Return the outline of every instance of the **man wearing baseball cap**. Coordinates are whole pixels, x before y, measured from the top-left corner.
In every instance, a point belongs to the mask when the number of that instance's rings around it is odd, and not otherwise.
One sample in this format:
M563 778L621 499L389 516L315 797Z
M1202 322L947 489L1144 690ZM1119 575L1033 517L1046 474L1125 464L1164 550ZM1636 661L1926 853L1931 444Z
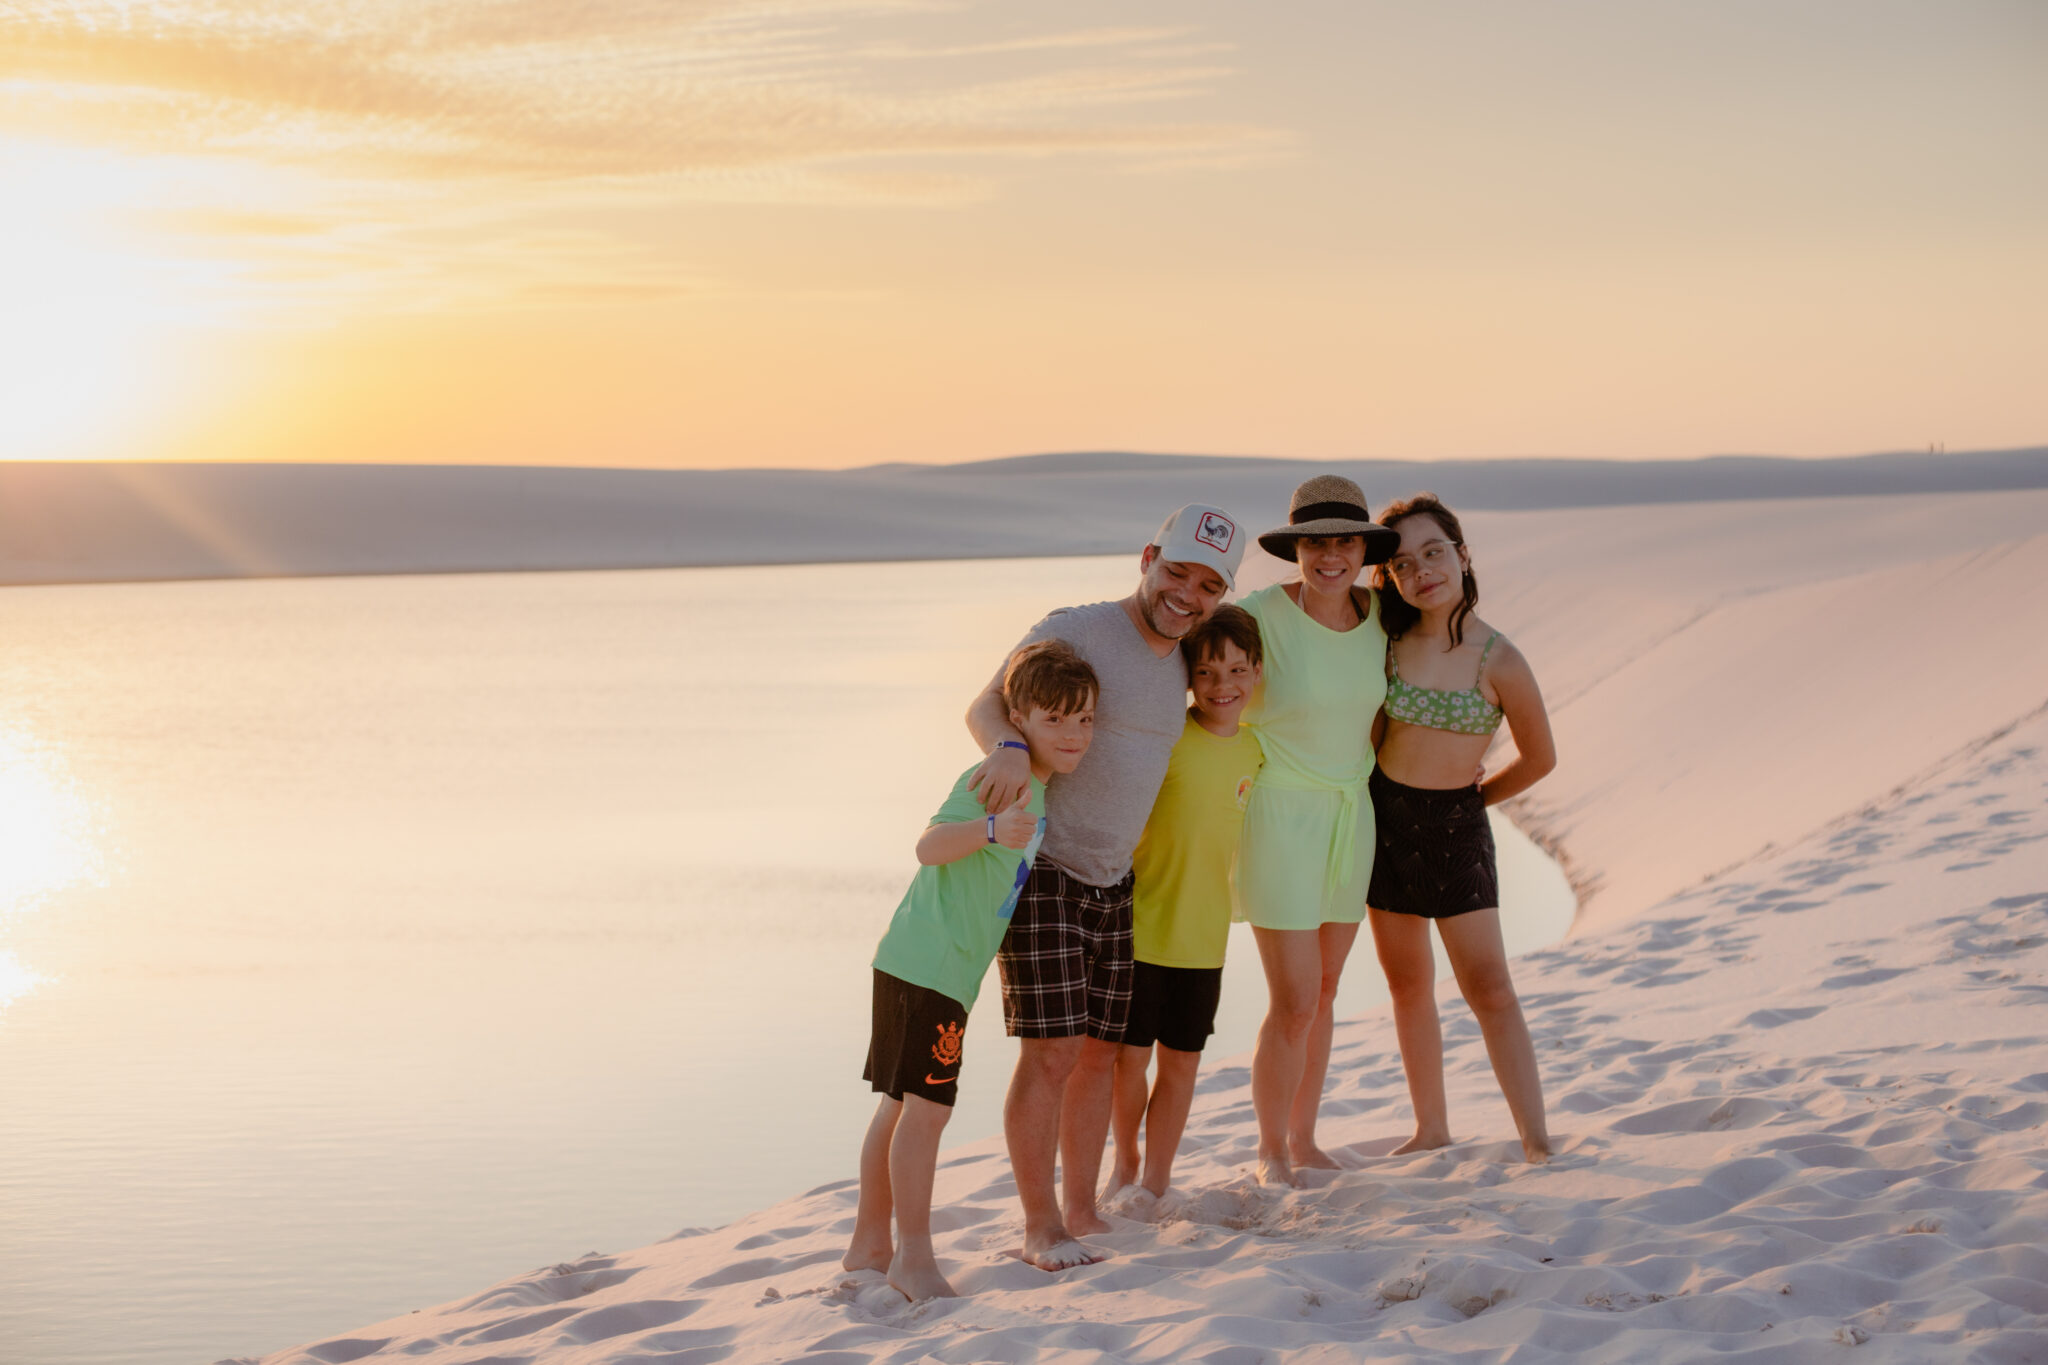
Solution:
M1047 783L1045 837L998 956L1007 1032L1020 1038L1020 1057L1005 1102L1005 1131L1025 1220L1024 1260L1049 1271L1100 1260L1102 1255L1074 1238L1109 1231L1096 1209L1095 1188L1110 1120L1112 1071L1128 1015L1132 977L1132 857L1185 723L1188 674L1178 643L1233 590L1245 536L1237 519L1216 506L1189 504L1170 515L1141 554L1139 584L1126 599L1052 611L1019 644L1062 639L1093 667L1100 681L1091 748L1078 768ZM977 793L989 811L1006 810L1029 780L1028 752L1003 703L1000 673L968 709L967 726L987 757L975 775ZM1063 1162L1061 1201L1053 1186L1056 1158Z

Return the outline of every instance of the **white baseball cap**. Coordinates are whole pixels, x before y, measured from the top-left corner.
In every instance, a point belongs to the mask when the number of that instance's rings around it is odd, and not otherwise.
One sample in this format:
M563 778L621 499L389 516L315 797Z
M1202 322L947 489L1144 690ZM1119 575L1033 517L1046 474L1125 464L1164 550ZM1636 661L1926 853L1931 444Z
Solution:
M1242 558L1244 537L1237 519L1218 507L1200 504L1188 504L1178 509L1166 519L1151 543L1159 548L1163 558L1171 562L1200 564L1214 569L1223 576L1228 588L1235 590L1235 573Z

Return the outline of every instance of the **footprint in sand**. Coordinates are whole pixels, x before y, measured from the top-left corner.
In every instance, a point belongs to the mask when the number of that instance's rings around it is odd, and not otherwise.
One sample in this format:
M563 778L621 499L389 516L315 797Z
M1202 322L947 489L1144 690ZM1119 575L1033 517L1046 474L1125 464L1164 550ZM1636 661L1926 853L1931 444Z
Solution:
M829 1249L822 1249L802 1256L781 1258L761 1258L735 1263L712 1274L701 1277L687 1286L691 1289L709 1289L767 1277L776 1274L800 1269L838 1258L839 1253Z
M703 1306L703 1300L662 1301L650 1300L608 1306L587 1311L563 1322L556 1340L558 1344L588 1344L668 1326L687 1318Z
M1829 977L1820 982L1823 989L1848 989L1877 984L1908 973L1906 968L1873 968L1865 970Z
M616 1268L612 1257L590 1256L578 1262L559 1264L521 1280L495 1287L454 1306L459 1312L493 1308L533 1307L577 1298L624 1283L639 1273L638 1268Z
M460 1335L456 1340L462 1345L494 1343L532 1334L559 1323L583 1310L573 1306L555 1308L503 1320L473 1332Z
M327 1365L343 1365L375 1353L390 1343L390 1338L376 1340L349 1338L330 1341L306 1348L305 1354Z
M1804 1005L1791 1009L1760 1009L1744 1017L1741 1026L1747 1029L1773 1029L1827 1012L1827 1005Z
M1751 1097L1707 1097L1676 1103L1616 1120L1610 1126L1614 1131L1637 1136L1672 1133L1703 1132L1754 1127L1776 1117L1781 1111L1781 1105Z
M757 1234L734 1244L735 1250L754 1250L783 1243L791 1238L809 1232L809 1227L795 1225Z

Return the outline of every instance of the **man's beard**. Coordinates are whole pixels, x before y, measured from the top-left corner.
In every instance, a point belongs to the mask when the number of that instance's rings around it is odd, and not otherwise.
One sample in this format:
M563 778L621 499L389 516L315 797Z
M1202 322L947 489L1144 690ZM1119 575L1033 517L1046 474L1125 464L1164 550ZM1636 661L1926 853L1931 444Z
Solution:
M1164 591L1147 596L1141 595L1140 610L1148 626L1156 634L1164 638L1177 640L1182 638L1199 623L1199 616L1193 615L1184 618L1168 615L1163 605Z

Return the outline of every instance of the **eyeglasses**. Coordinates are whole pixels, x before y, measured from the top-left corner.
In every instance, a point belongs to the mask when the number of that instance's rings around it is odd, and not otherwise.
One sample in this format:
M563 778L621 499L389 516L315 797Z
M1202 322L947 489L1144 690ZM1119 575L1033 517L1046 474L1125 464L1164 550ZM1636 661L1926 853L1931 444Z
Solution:
M1416 552L1398 554L1387 561L1386 568L1397 580L1413 577L1420 569L1438 570L1447 568L1455 559L1453 542L1437 540L1428 543Z

